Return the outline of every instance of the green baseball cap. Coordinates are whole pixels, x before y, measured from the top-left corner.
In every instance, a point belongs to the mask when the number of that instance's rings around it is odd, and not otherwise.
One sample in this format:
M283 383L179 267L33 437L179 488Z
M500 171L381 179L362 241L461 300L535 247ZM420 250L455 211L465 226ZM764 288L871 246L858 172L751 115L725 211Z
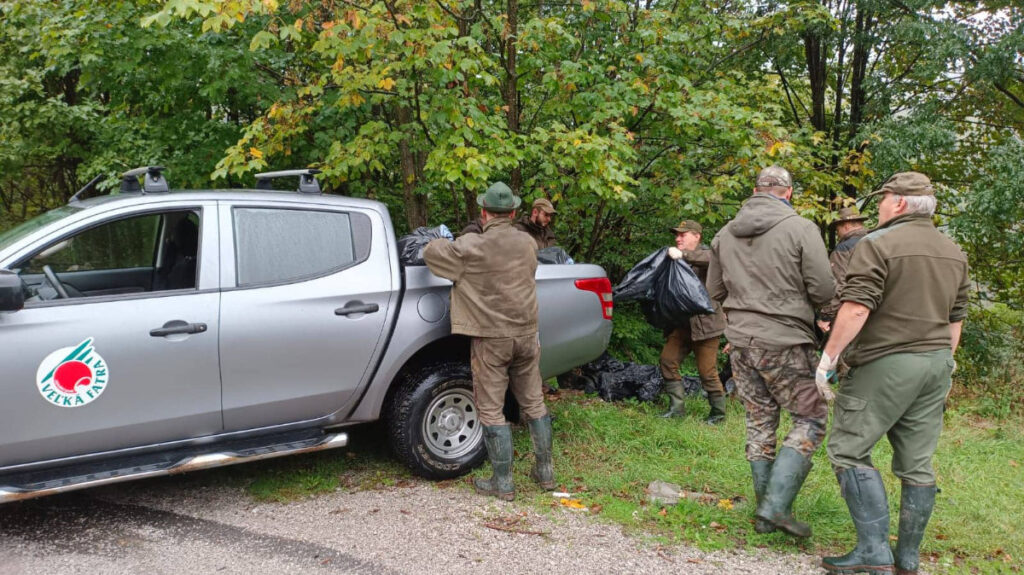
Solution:
M675 233L693 232L698 234L702 234L702 226L697 222L693 220L684 220L676 227L668 229Z
M515 195L509 186L504 183L499 181L492 184L485 193L477 195L477 202L480 207L492 213L506 213L511 212L518 208L521 203L521 198Z
M867 200L867 198L888 192L904 196L934 196L934 189L929 179L926 175L916 172L901 172L893 175L884 183L880 189L865 195L862 199Z

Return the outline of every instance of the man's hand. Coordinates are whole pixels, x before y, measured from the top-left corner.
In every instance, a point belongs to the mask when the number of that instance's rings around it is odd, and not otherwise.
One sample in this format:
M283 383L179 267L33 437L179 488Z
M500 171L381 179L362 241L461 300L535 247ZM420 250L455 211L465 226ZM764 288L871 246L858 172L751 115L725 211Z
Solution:
M676 247L669 247L667 256L674 260L678 260L682 258L683 254L681 250Z
M817 320L817 324L819 328L822 332L827 333L831 330L831 322L823 320Z
M834 400L835 395L830 385L829 380L834 376L838 358L831 358L828 354L823 352L815 376L815 383L819 393L823 399L830 403Z

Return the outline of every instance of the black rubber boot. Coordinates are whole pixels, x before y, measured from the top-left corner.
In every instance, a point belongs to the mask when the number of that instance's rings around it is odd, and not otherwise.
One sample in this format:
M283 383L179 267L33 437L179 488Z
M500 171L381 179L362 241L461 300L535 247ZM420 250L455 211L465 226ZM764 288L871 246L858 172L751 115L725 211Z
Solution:
M770 523L780 530L797 537L811 537L811 529L807 524L796 520L791 513L792 504L801 488L812 466L811 460L790 447L782 447L772 467L771 473L764 497L758 506L755 516Z
M895 555L896 572L900 575L917 575L919 566L919 549L924 533L935 503L936 485L916 485L902 482L898 538Z
M670 403L669 410L660 417L667 418L683 416L685 412L685 389L681 380L666 380L664 383L666 393L669 397Z
M873 575L893 573L894 567L893 555L888 542L889 524L889 512L884 485L878 470L871 468L854 468L841 470L837 475L842 495L846 502L857 533L857 545L851 552L839 557L824 557L821 566L831 573L867 573Z
M709 394L708 399L710 406L710 412L708 416L705 420L705 423L712 425L716 425L724 421L726 413L726 401L724 395L710 396Z
M551 490L556 486L554 475L552 459L552 431L550 414L528 422L529 429L535 453L535 462L529 476L544 489Z
M513 448L511 437L511 426L506 424L495 426L483 426L483 437L493 471L491 479L474 479L473 483L476 490L479 494L490 495L508 501L514 500L515 492L512 477Z
M752 473L756 505L760 506L769 481L773 462L768 460L749 461ZM755 531L758 533L770 533L776 530L773 524L755 516Z

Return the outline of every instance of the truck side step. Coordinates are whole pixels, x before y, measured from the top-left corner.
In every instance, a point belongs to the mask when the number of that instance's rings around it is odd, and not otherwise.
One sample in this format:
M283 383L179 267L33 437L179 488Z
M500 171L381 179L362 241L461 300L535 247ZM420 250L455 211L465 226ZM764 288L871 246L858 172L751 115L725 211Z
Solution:
M94 462L0 477L0 504L137 479L177 474L301 453L308 453L346 446L349 440L346 433L325 433L319 430L297 433L280 434L230 442L209 444L166 452L118 458L102 462Z

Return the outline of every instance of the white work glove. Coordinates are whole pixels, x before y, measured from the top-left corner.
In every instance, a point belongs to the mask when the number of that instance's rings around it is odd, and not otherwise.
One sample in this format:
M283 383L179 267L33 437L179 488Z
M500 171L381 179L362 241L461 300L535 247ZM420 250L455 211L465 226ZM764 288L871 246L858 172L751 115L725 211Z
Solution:
M680 260L683 256L683 252L676 247L670 247L667 254L670 258L674 260Z
M822 356L815 374L815 383L819 393L823 399L830 403L834 400L835 395L830 385L829 381L835 374L836 366L838 362L838 358L832 358L826 353L822 351Z

